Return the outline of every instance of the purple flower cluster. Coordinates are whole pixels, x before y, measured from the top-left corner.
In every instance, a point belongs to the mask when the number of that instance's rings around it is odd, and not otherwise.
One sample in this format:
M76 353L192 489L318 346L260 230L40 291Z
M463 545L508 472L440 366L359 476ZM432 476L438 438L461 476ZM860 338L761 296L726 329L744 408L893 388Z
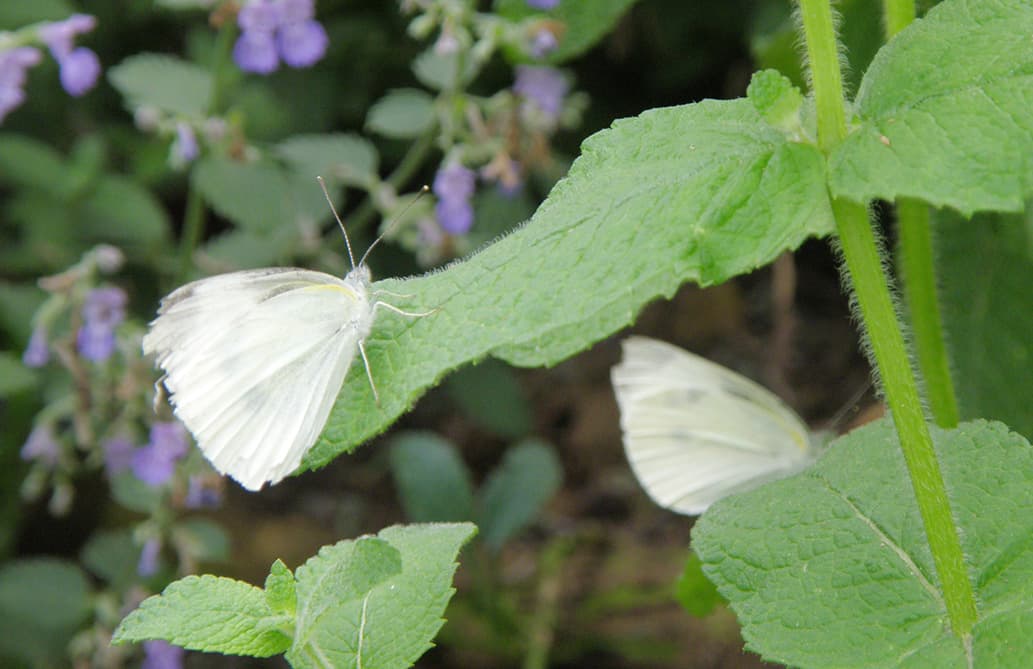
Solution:
M302 68L310 66L322 59L328 46L329 39L323 26L314 19L314 0L252 0L242 7L238 15L238 24L242 32L233 49L233 59L243 71L261 74L269 74L277 69L281 58L289 67Z
M473 208L470 201L475 189L476 173L459 163L450 163L436 173L432 189L438 200L435 211L439 223L446 232L455 235L462 235L469 231L473 224L474 216Z
M527 5L534 9L547 11L553 9L558 5L560 0L526 0Z
M103 441L102 448L106 473L109 479L114 477L121 473L130 469L136 448L131 440L122 435Z
M550 67L521 65L516 67L516 80L512 89L535 106L550 120L557 120L562 109L564 99L569 89L569 83L560 71Z
M77 36L92 31L97 23L93 15L75 14L62 21L45 23L36 28L35 38L47 47L59 66L61 85L71 96L79 97L95 86L101 70L100 62L95 52L85 47L76 47L74 41ZM6 115L25 101L24 87L28 70L42 61L41 51L33 46L21 46L0 51L0 123Z
M87 294L82 310L83 323L77 334L77 347L82 357L95 362L101 362L108 359L114 351L116 342L115 337L115 328L125 319L127 299L126 293L118 287L106 287L92 290Z
M131 466L134 475L143 482L153 487L161 486L171 479L175 471L175 464L188 452L189 446L184 428L179 422L157 422L151 426L149 443L134 452L132 457Z

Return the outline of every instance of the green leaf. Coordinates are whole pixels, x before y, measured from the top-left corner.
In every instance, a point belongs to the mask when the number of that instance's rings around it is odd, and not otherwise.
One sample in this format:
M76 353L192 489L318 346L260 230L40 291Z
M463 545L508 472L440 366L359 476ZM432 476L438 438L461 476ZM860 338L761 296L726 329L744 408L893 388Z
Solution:
M450 442L430 432L403 432L393 437L390 455L391 467L399 497L408 519L413 522L449 522L472 521L474 517L473 490L469 472L462 460L458 451Z
M589 2L567 1L561 2L548 13L549 17L562 23L565 29L557 48L547 56L545 60L552 63L560 63L571 59L587 51L610 32L625 13L635 4L636 0L593 0ZM495 4L496 12L512 21L543 13L532 8L523 0L496 0Z
M101 178L93 190L84 200L79 211L79 233L86 241L110 243L123 247L132 254L153 250L166 241L171 225L166 212L151 191L122 176L109 175Z
M725 601L718 592L716 587L703 573L701 560L695 553L691 553L685 564L683 572L676 583L676 599L687 612L696 617L704 617L710 614L717 606Z
M435 122L434 99L421 89L395 89L373 104L369 111L366 121L366 128L389 138L406 139L418 137L428 131Z
M381 398L378 406L361 371L350 372L320 440L306 455L305 466L317 467L378 433L447 371L490 354L520 367L553 364L584 349L633 321L639 309L659 296L671 296L686 280L708 285L751 271L811 237L833 231L822 156L814 146L792 143L762 120L749 100L715 101L649 111L636 118L622 120L585 141L582 155L527 224L467 260L450 265L446 270L406 281L384 281L374 287L414 296L393 302L410 311L438 310L423 318L405 318L381 309L365 347Z
M294 576L290 569L278 558L271 567L270 572L265 582L265 593L266 601L271 610L280 613L287 613L293 617L296 612L297 599L296 594L296 584Z
M20 357L8 351L0 351L0 399L35 387L37 383L37 375L23 364Z
M0 281L0 328L12 334L16 341L27 342L31 335L32 329L32 320L35 312L43 303L48 295L35 285L28 285L11 283Z
M327 134L323 135L296 135L278 144L276 150L277 155L287 163L293 171L304 178L314 181L316 176L322 176L348 184L361 186L368 185L376 179L379 160L375 147L367 140L361 136L349 134Z
M230 539L223 528L214 521L204 518L189 518L175 525L173 529L173 535L177 550L185 553L195 560L200 561L227 561L230 556Z
M258 657L267 657L284 652L289 646L291 639L274 625L282 617L268 607L263 590L236 580L208 575L186 577L171 584L159 595L149 597L120 623L112 638L112 644L160 639L188 649Z
M120 589L129 585L138 579L137 568L140 556L140 547L134 542L131 529L120 529L95 532L83 548L80 555L82 564L95 575L103 579L115 589Z
M108 70L109 81L126 99L127 105L131 110L140 106L152 106L169 113L199 118L207 113L211 102L212 78L208 71L201 67L170 56L150 53L144 53L129 57Z
M472 523L399 526L384 529L377 537L343 542L324 549L297 571L298 629L287 658L295 669L362 666L366 669L388 669L408 667L432 645L431 641L443 622L441 616L454 591L451 586L459 549L476 532Z
M205 199L215 211L250 233L258 235L276 235L279 229L295 227L302 220L310 222L316 209L324 215L330 214L315 178L302 183L293 175L276 166L267 164L244 164L210 156L198 162L191 174L193 184L200 190Z
M923 667L1022 666L1000 658L1029 658L1029 603L1033 597L1033 451L1027 440L998 423L975 421L950 431L931 428L979 608L979 619L973 631L971 662L962 641L951 633L922 523L891 420L885 418L837 440L810 471L718 502L703 515L693 530L693 547L704 562L704 570L738 615L748 647L767 659L801 667Z
M239 269L274 266L282 265L291 258L290 249L298 245L299 229L287 226L281 226L269 231L231 230L212 239L203 246L200 252L208 262L198 263L207 268L213 264L221 271L231 271Z
M6 133L0 135L0 175L6 183L25 188L34 188L53 195L62 193L63 180L67 170L64 157L49 145L34 139L21 135Z
M459 76L459 65L456 53L439 53L431 48L422 53L413 61L412 68L415 75L419 81L429 88L439 91L449 90L459 85L464 86L472 81L479 72L479 65L471 58L466 58L463 73Z
M788 78L774 70L764 70L754 74L747 90L748 98L765 120L774 127L787 132L799 134L801 125L800 114L803 103L803 95Z
M1033 412L1029 399L1030 380L1033 376L1033 308L1033 235L1028 216L985 214L968 221L944 211L937 212L934 227L942 316L961 413L964 418L990 418L1002 421L1028 438L1033 440Z
M1033 86L1033 4L1019 0L987 2L967 0L946 0L899 34L877 55L861 84L856 103L859 125L830 157L830 182L833 193L859 202L877 198L889 200L904 196L922 199L938 207L949 206L967 215L977 210L1022 211L1024 199L1033 193L1033 111L1027 93Z
M526 436L532 429L533 415L512 368L497 361L489 359L471 367L463 368L448 378L447 383L448 390L471 420L503 437L514 439Z
M550 446L540 441L527 440L507 451L500 466L491 472L483 487L481 494L481 509L479 525L482 539L492 550L497 550L509 539L532 522L560 487L562 480L562 469L558 459Z
M72 636L89 615L90 591L87 579L78 567L70 563L53 559L33 559L10 562L0 567L0 615L4 621L5 631L0 637L0 657L17 657L35 666L56 666L61 659L66 657L66 647Z
M0 2L0 29L7 30L15 30L31 23L48 20L52 21L65 19L77 10L65 0L34 0L30 2Z

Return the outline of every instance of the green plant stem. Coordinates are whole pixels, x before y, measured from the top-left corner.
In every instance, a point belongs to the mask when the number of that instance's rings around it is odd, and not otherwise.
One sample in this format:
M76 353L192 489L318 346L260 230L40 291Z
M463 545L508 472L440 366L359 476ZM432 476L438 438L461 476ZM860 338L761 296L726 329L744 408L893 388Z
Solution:
M884 10L885 29L887 38L891 38L915 20L916 12L914 0L883 0Z
M188 188L186 210L184 216L184 224L180 242L179 265L176 285L183 283L189 275L193 263L192 260L193 252L202 238L205 222L205 212L203 200L199 190L191 181Z
M562 570L567 558L574 548L574 539L570 537L559 537L550 542L540 556L540 574L536 609L531 619L527 643L527 651L524 657L523 669L546 669L550 650L553 644L558 616L559 601L563 583Z
M976 619L975 599L965 568L961 545L951 512L944 482L936 458L929 427L926 421L886 276L866 207L862 204L833 198L832 206L850 285L854 290L888 405L891 411L941 584L946 608L953 631L959 637L968 637ZM846 136L842 82L838 67L838 51L829 0L799 0L817 113L819 145L826 154Z
M940 427L949 429L958 426L959 412L950 370L936 288L929 208L924 202L902 198L897 204L898 234L897 259L914 337L913 342L933 418Z

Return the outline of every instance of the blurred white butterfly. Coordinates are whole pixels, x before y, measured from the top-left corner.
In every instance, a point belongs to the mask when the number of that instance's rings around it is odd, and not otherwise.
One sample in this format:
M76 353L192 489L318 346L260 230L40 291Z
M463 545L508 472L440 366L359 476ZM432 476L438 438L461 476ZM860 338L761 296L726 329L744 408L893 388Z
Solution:
M353 269L342 279L325 273L295 268L269 268L240 271L198 280L177 289L163 299L159 311L143 341L144 354L155 354L175 413L194 436L202 452L219 472L231 476L248 490L258 490L266 483L275 484L294 471L320 434L357 351L361 355L374 396L379 400L363 343L371 331L377 309L381 307L412 318L432 313L410 313L376 299L378 292L371 289L371 275L363 257L356 266L345 231L345 237Z
M718 499L801 471L816 459L818 449L802 419L771 392L735 372L672 345L644 337L631 337L623 342L623 361L612 369L612 381L620 410L625 452L637 479L653 500L662 507L688 515L699 515Z

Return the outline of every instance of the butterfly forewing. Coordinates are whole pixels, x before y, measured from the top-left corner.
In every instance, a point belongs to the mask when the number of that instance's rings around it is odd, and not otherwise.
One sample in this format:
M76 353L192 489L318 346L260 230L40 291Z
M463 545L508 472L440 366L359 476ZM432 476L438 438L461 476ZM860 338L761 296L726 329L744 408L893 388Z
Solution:
M321 431L361 340L368 335L373 317L368 294L368 272L362 266L343 280L323 273L291 268L274 268L231 273L197 281L172 292L165 300L143 343L145 353L156 353L177 416L183 421L213 465L251 490L279 481L296 468Z
M624 360L613 370L612 379L621 414L625 451L634 473L651 497L660 505L686 514L697 514L722 497L798 471L811 461L813 455L806 425L777 396L757 384L725 368L666 343L635 336L624 342Z

